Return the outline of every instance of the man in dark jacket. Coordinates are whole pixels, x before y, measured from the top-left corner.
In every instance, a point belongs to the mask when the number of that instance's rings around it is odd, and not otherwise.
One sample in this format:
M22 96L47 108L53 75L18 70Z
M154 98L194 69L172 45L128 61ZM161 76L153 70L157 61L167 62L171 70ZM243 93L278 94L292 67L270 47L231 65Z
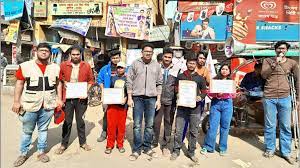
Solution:
M164 117L164 131L163 142L161 146L162 152L163 150L163 155L167 155L170 151L166 148L169 143L171 138L172 124L171 120L174 116L174 111L171 110L173 99L174 101L175 89L175 85L176 79L178 72L173 67L172 61L173 55L173 50L170 48L165 48L163 51L162 61L161 65L161 69L163 76L162 92L161 99L161 106L160 110L156 111L154 123L154 138L153 145L154 147L158 146L162 117Z
M174 146L172 154L170 159L172 160L176 160L180 153L180 150L182 146L183 141L182 143L183 130L185 125L185 121L188 120L190 125L188 135L189 133L188 153L188 157L194 162L198 162L198 160L195 156L195 152L198 134L198 129L200 118L200 110L197 108L200 108L199 103L196 103L196 107L192 108L188 107L178 106L177 110L176 121L176 128L174 140ZM176 91L178 91L178 84L180 80L187 80L196 82L197 86L197 96L196 101L198 102L204 99L205 95L202 91L206 90L206 83L205 79L201 76L199 76L195 70L195 69L197 65L197 58L194 54L190 54L192 55L187 56L187 69L189 70L184 71L184 73L178 75L176 85Z

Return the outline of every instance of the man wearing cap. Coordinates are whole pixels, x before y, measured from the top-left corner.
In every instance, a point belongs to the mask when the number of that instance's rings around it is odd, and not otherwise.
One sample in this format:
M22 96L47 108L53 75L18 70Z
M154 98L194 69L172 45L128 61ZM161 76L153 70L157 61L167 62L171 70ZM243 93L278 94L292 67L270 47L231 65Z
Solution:
M114 104L108 105L107 112L107 144L105 152L106 154L110 154L111 153L113 148L114 148L115 141L117 141L117 147L120 153L124 153L125 151L123 145L125 134L127 111L127 107L126 104L127 100L127 96L125 95L124 96L124 98L122 104ZM124 62L119 62L117 65L117 75L112 77L111 80L111 88L123 88L124 93L125 94L126 94L126 89L125 85L126 79L125 73L126 65Z
M67 84L70 83L87 82L87 88L86 93L94 82L94 78L92 70L89 64L81 60L82 55L80 46L75 45L70 48L70 52L69 56L70 56L71 60L63 62L60 66L60 70L59 79L60 80L58 88L58 99L65 103L64 109L65 115L65 120L62 129L62 139L61 146L54 152L57 154L61 154L67 149L71 133L73 118L75 111L75 116L80 147L86 151L92 150L86 142L85 127L85 123L83 117L86 111L88 101L87 97L71 98L66 98L66 90L68 89Z
M14 163L15 168L16 167L20 166L27 160L28 156L29 147L31 143L32 137L33 132L36 126L38 130L38 138L37 149L39 153L37 156L38 160L44 163L50 161L49 157L46 154L47 143L48 127L51 121L54 112L54 108L56 108L59 102L55 100L57 95L56 91L57 81L59 73L59 66L49 61L51 48L48 44L44 43L40 43L37 47L37 59L35 60L27 61L21 64L19 68L16 72L16 77L17 79L15 87L14 96L14 100L12 110L13 112L17 113L22 124L22 130L20 150L20 155ZM22 95L22 101L20 100Z

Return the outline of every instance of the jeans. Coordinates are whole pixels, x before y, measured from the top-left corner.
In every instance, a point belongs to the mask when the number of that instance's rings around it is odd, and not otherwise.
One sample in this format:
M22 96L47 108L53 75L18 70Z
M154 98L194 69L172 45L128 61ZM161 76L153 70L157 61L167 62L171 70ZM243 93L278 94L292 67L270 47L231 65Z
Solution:
M155 109L156 97L135 96L133 98L134 103L133 112L133 118L134 122L133 127L133 143L134 141L133 148L133 152L137 152L140 154L142 150L143 149L145 153L151 149L151 145L153 138L153 126L155 113ZM142 136L141 129L142 125L143 117L145 117L145 124L143 140L142 141Z
M213 99L211 103L211 106L209 118L209 128L204 140L204 143L203 148L205 148L210 152L214 152L217 133L217 131L220 125L219 149L221 151L227 151L227 143L230 126L231 121L233 113L233 103L232 99Z
M291 98L289 95L288 97L282 98L274 98L268 99L270 98L264 98L263 104L264 106L264 111L265 117L264 119L265 123L264 140L266 151L269 151L273 153L275 152L276 144L276 131L277 115L278 117L278 122L280 131L279 144L280 151L282 156L289 156L291 152L292 135L291 130Z
M87 99L83 100L75 99L70 99L66 100L64 111L65 111L65 120L62 129L62 145L67 148L71 132L72 125L73 121L74 113L75 110L75 116L77 127L77 131L79 140L79 144L82 145L86 143L85 127L85 123L83 117L84 113L85 114L87 107Z
M173 105L166 105L162 104L160 110L156 111L154 123L154 135L155 133L153 144L158 144L160 133L162 118L164 118L164 128L163 141L161 147L162 149L168 147L166 146L170 143L171 137L172 125L171 120L171 116L173 119L174 115L174 111L171 111L171 106Z
M37 148L39 153L42 153L46 150L47 146L47 141L48 127L51 121L51 119L54 113L54 110L47 111L42 108L38 111L34 112L26 112L23 116L19 116L19 118L23 125L23 131L21 137L21 142L20 149L21 155L27 155L32 138L32 134L34 130L36 125L37 125L38 129L38 139Z
M198 110L198 107L194 108L178 107L177 111L176 120L176 127L174 141L174 145L173 152L174 152L178 155L180 154L180 150L182 146L182 139L184 127L187 120L189 121L189 133L188 131L189 136L188 149L188 154L190 157L195 155L196 144L197 142L197 138L199 134L198 130L200 119L200 115L197 113L194 112Z

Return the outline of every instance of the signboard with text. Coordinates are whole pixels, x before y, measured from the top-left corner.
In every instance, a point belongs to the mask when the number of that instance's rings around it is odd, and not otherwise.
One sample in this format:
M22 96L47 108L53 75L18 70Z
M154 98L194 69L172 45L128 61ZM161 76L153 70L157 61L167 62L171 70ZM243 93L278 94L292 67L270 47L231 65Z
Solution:
M24 8L24 0L5 0L4 2L3 0L4 17L6 21L7 21L22 17Z
M90 26L91 20L91 18L67 18L63 19L59 19L55 20L55 21L51 27L56 28L61 28L63 29L72 31L77 33L83 36L87 36L86 35Z
M47 17L47 0L34 0L34 17Z
M91 0L88 2L75 2L63 2L57 1L59 2L53 1L52 1L49 7L51 16L52 15L88 15L93 16L91 15L97 16L101 16L103 13L103 3L99 0Z

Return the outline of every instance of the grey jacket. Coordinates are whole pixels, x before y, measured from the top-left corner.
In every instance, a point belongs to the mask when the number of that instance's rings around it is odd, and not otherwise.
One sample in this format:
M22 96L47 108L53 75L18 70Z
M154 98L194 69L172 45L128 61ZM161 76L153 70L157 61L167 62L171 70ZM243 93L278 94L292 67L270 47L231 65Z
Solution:
M162 85L163 79L160 66L156 61L152 60L150 63L146 64L143 62L141 58L140 58L136 60L135 60L129 68L127 76L127 80L126 84L127 88L127 92L128 94L132 94L134 96L143 96L154 97L158 95L161 95L162 89Z

